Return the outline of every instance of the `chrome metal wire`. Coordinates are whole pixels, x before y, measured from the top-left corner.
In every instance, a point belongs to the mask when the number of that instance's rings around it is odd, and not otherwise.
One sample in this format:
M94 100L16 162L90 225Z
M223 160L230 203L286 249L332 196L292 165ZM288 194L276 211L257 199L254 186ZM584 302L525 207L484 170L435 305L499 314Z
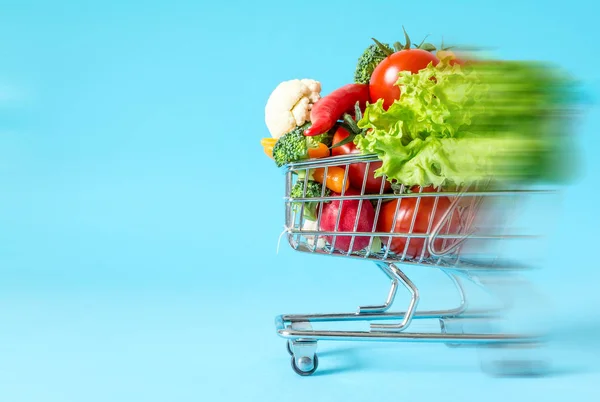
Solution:
M501 208L512 199L530 195L554 193L550 190L497 187L491 180L453 188L408 187L401 183L394 185L394 191L386 190L384 175L378 192L366 192L372 164L378 162L377 156L354 154L291 163L283 168L285 176L285 229L290 246L295 250L316 255L325 255L373 261L390 282L390 288L383 303L361 306L353 313L283 314L275 317L276 334L288 340L288 351L293 354L292 364L296 372L302 375L312 374L317 367L316 344L317 340L337 340L441 342L449 346L505 344L537 344L544 339L540 334L520 334L468 332L460 325L466 320L485 322L502 314L502 309L471 310L462 279L486 290L486 275L518 272L531 267L522 262L506 260L486 253L465 252L463 247L471 241L500 242L507 240L536 240L540 235L509 232L508 225L492 226L486 231L477 224L479 218L502 211L483 209L482 205L493 204ZM399 266L426 267L438 269L447 275L459 296L459 305L449 309L421 311L418 306L421 297L418 288ZM307 197L306 191L308 182L316 169L322 169L324 184L332 167L343 168L342 190L338 193L326 195L325 184L319 197ZM369 331L321 329L312 329L312 323L330 323L342 321L369 321ZM414 320L439 319L440 333L408 332ZM333 230L325 230L322 225L325 206L332 201L339 201ZM407 308L402 311L391 311L401 283L409 291L410 299ZM390 229L383 230L378 223L384 209L391 201L396 203ZM360 230L362 213L368 204L372 205L374 218L369 230ZM350 179L349 171L354 164L364 164L364 175L359 183ZM308 203L317 203L316 220L307 225L306 209ZM358 202L353 219L342 219L344 205ZM302 197L292 197L292 190L299 177L303 177L304 183ZM361 238L368 238L368 245L358 251L355 246ZM421 220L417 225L420 215L427 218L425 231ZM398 230L398 219L402 219L403 230ZM400 249L391 247L397 240L401 245ZM345 191L347 183L353 191ZM348 248L340 247L341 243L348 244Z

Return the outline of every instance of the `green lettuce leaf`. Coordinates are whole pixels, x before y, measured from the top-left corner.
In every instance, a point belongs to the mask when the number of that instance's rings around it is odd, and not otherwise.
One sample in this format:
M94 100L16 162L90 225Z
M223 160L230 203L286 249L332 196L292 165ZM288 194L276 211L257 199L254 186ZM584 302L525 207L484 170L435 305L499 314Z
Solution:
M448 185L464 184L492 177L496 179L514 181L549 179L557 179L559 173L569 168L571 161L565 140L566 126L562 124L568 102L568 92L562 78L537 64L518 62L486 63L465 68L442 61L436 66L431 65L417 74L401 71L397 82L402 94L386 111L381 100L368 104L362 118L356 123L366 133L356 137L354 143L363 153L376 154L383 163L375 173L377 177L385 174L389 180L408 185Z
M516 181L529 180L536 176L538 160L530 156L543 152L543 143L533 139L498 136L494 138L438 138L431 136L424 140L416 139L404 146L401 141L395 141L384 131L378 130L358 140L357 145L368 153L377 154L382 161L382 166L375 171L375 177L386 176L408 186L417 185L432 185L437 186L453 184L459 185L482 180L492 176L501 177L510 177Z

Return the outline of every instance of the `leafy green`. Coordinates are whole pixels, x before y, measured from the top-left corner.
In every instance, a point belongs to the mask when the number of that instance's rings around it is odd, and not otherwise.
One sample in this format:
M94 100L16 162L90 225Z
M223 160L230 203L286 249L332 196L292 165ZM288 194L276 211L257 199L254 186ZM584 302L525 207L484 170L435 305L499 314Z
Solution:
M446 59L435 66L431 65L417 74L401 71L396 85L400 86L401 96L385 111L383 107L383 99L368 105L358 125L361 129L369 130L368 134L358 135L354 142L363 153L375 153L383 162L381 167L374 172L376 177L385 174L390 181L397 181L406 185L424 185L463 184L491 177L503 180L515 181L548 179L557 180L570 166L571 161L563 116L569 115L565 107L570 101L568 81L544 67L531 63L517 62L483 63L464 68L457 64L450 66Z
M365 50L358 60L354 76L354 82L357 83L365 84L369 83L372 73L378 64L388 56L377 44L373 44L368 47ZM391 52L395 51L387 44L382 44L383 47Z

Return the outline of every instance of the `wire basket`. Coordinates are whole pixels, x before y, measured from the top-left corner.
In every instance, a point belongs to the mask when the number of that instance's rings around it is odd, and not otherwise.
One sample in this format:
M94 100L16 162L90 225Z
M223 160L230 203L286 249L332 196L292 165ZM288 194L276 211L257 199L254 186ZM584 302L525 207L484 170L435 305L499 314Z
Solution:
M293 249L304 252L357 258L390 263L418 264L457 269L476 269L475 264L460 256L466 242L476 243L481 246L492 241L537 238L537 234L509 233L509 216L519 200L529 194L550 191L525 189L499 189L491 179L448 189L429 187L396 185L392 192L384 175L376 181L381 183L377 192L366 192L366 185L376 166L382 164L374 155L350 155L310 160L288 165L286 171L285 208L285 227L289 243ZM326 196L326 185L320 197L306 197L306 189L312 170L321 169L326 180L331 167L343 168L342 192ZM492 266L498 269L509 268L501 266L496 255L476 252L472 248L465 252L486 270ZM337 215L335 226L331 221L325 226L322 220L324 208L330 203L334 204ZM355 189L349 186L349 172L356 167L363 173L361 188ZM308 203L317 204L317 220L309 220L305 214ZM302 197L292 197L292 189L298 181L304 181ZM367 228L362 220L369 220ZM511 268L522 268L519 263ZM354 218L349 223L348 216ZM382 219L384 213L388 219Z

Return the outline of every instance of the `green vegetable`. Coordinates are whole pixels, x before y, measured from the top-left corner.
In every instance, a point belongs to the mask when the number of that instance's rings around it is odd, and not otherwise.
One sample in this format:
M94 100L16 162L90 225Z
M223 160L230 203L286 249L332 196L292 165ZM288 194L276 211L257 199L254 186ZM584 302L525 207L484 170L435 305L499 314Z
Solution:
M309 146L311 143L314 147L315 144L321 143L325 144L328 148L331 148L333 139L333 135L329 132L327 132L325 133L310 137L309 142Z
M331 145L332 135L328 133L321 134L316 136L305 136L304 132L311 124L307 123L302 126L296 128L280 137L273 147L273 158L277 166L280 167L290 163L299 161L304 159L308 159L308 154L309 148L316 148L320 142Z
M362 55L359 57L354 76L354 83L368 84L374 69L381 61L387 57L387 55L377 44L373 44L366 48ZM386 44L382 44L384 48L388 49L390 52L394 52L393 48Z
M375 176L387 175L388 180L408 185L459 185L491 177L508 181L559 180L569 169L572 162L564 125L559 116L565 117L565 107L570 101L567 81L547 69L531 63L517 62L481 63L466 68L443 61L436 67L430 66L416 74L401 71L396 85L400 85L401 97L385 111L381 100L367 106L363 118L357 123L360 128L373 130L355 137L355 144L364 153L375 153L383 162L381 167L375 171Z
M299 178L292 189L290 195L291 198L304 198L325 197L330 195L330 190L326 187L323 195L323 187L319 182L312 180L307 180L306 188L306 192L304 192L305 186L305 180ZM311 202L297 203L292 203L294 211L299 212L303 203L304 205L303 216L308 220L315 221L317 218L317 210L319 202L315 201L315 202L309 201Z

